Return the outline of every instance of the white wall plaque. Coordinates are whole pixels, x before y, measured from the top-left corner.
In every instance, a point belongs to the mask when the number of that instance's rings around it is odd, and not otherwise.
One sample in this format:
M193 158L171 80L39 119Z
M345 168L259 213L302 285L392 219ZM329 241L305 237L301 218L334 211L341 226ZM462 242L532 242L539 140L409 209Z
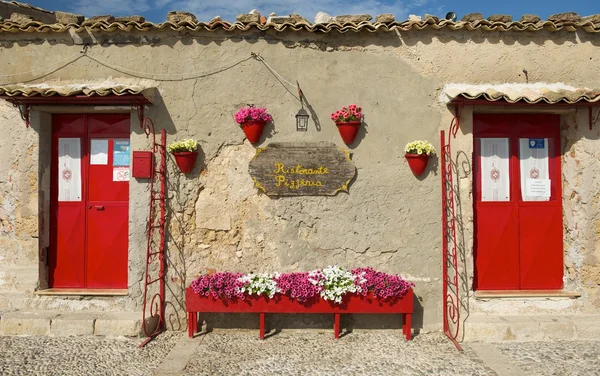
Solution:
M59 138L58 142L59 146L58 165L58 201L81 201L82 197L81 178L81 138Z

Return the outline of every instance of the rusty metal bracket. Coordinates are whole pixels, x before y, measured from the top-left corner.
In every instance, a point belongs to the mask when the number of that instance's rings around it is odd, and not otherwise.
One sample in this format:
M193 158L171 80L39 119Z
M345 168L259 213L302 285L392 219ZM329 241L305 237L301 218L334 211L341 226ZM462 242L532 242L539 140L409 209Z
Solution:
M593 128L593 126L600 118L600 108L595 117L593 115L593 109L592 107L588 107L589 117L589 128L590 132Z
M13 100L12 103L13 107L17 108L19 110L21 118L25 121L26 127L29 128L30 124L30 105L28 104L23 103L17 100Z

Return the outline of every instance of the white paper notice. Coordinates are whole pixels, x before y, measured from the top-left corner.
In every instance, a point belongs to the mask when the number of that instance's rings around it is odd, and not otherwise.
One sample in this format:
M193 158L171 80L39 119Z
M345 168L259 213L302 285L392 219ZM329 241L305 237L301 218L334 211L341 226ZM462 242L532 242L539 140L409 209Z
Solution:
M58 192L58 201L81 201L82 192L81 187L81 142L79 138L59 138L58 142L59 146L58 167Z
M108 165L108 140L104 139L91 139L91 150L90 165Z
M521 193L523 201L549 201L551 194L550 187L544 189L546 182L550 185L549 166L549 145L551 140L547 138L543 139L532 139L538 141L534 148L532 148L531 139L527 138L519 138L519 148ZM535 183L536 179L545 183Z
M509 186L510 182L509 171L509 143L507 138L481 138L481 152L480 150L481 158L481 201L510 201L510 191Z
M113 170L113 181L116 182L122 182L129 181L130 179L130 171L129 167L114 167Z
M551 181L548 179L526 179L526 197L536 197L549 198L551 194L551 190L550 189L551 185Z

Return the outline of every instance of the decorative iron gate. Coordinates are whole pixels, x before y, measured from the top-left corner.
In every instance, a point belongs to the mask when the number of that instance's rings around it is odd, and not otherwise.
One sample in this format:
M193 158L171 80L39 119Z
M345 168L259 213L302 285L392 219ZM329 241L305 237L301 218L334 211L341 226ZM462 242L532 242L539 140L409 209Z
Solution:
M457 108L449 130L447 140L445 135L445 131L441 131L440 137L441 149L440 153L442 174L442 227L443 235L442 239L443 275L443 331L455 345L457 349L463 351L457 340L460 328L459 272L458 270L457 249L456 215L455 210L455 194L453 178L453 166L451 150L451 138L455 137L459 127L459 113Z
M166 130L161 130L161 140L157 144L154 122L148 118L143 118L143 114L138 106L139 115L143 130L148 138L152 137L152 153L160 158L157 165L153 162L151 170L149 212L147 226L147 243L145 273L144 285L142 326L144 333L147 337L140 345L141 348L164 330L165 324L164 316L165 308L165 235L166 211L165 197L166 189Z

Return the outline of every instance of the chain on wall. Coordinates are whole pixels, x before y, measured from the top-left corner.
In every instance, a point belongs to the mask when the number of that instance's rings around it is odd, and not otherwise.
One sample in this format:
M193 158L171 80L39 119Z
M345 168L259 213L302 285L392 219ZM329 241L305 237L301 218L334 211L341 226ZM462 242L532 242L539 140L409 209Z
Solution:
M164 330L165 324L164 316L165 310L165 239L166 205L165 201L166 193L166 130L161 130L160 142L157 142L154 124L151 119L143 117L142 111L138 106L138 113L142 127L147 137L152 139L153 164L151 170L151 176L149 182L150 195L148 220L146 229L147 235L146 259L144 281L142 329L147 338L140 346L141 348ZM157 164L153 161L158 157Z
M442 189L442 223L443 281L443 331L460 351L463 348L458 344L457 339L460 327L459 274L457 256L457 249L455 201L455 195L453 187L453 167L450 142L451 137L455 137L459 127L459 111L457 107L455 116L452 121L447 139L444 131L441 131L440 139L441 147Z

